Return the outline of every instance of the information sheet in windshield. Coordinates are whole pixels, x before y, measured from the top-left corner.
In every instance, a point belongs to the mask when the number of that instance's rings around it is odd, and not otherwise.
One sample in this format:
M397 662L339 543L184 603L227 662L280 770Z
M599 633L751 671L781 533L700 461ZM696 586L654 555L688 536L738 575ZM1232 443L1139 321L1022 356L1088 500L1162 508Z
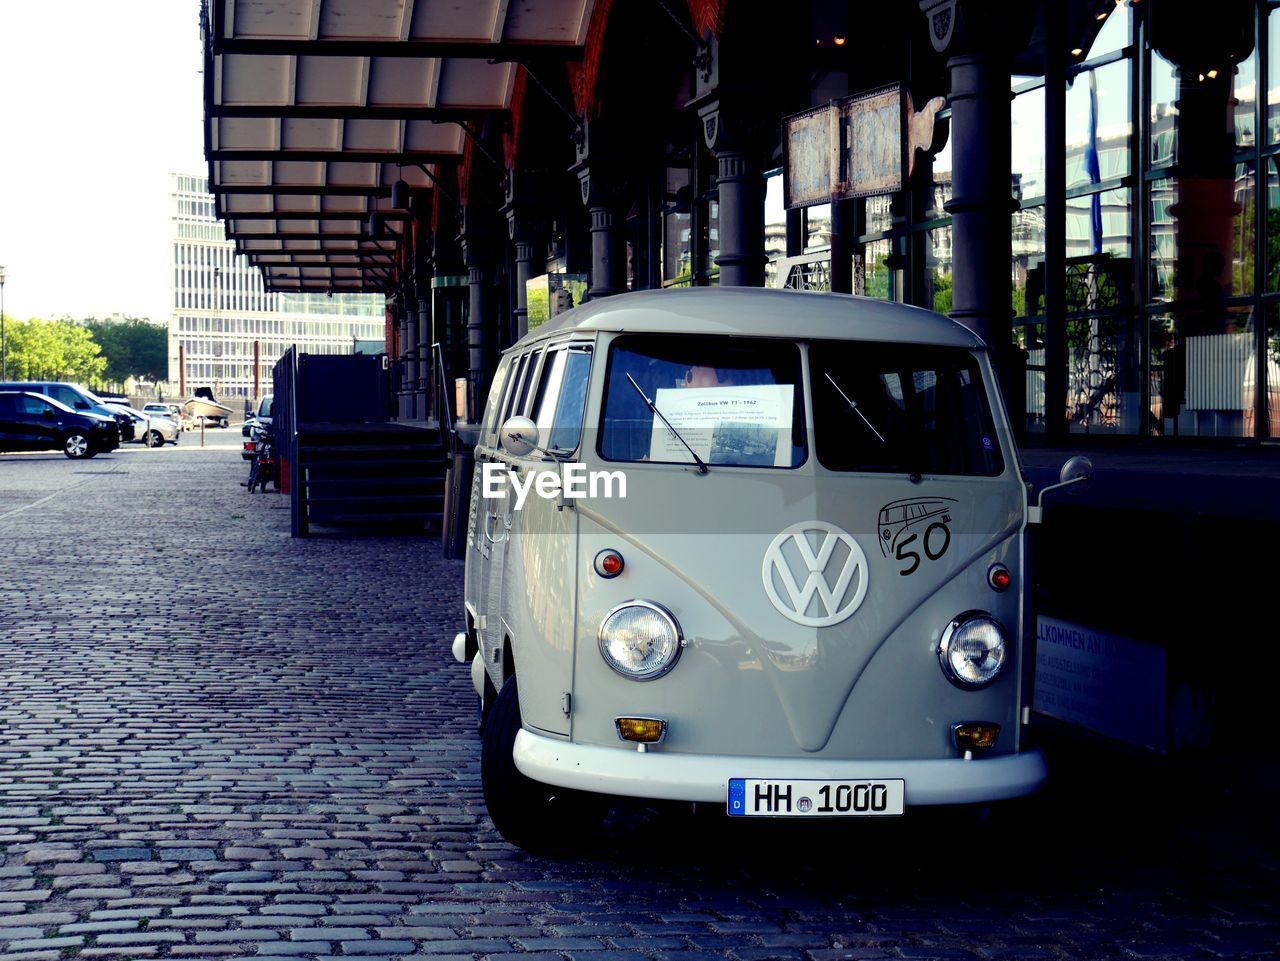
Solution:
M792 458L793 387L789 385L753 385L657 389L654 404L699 456L709 463L745 466L790 466ZM661 418L654 417L649 458L656 461L692 462L688 452L663 424Z

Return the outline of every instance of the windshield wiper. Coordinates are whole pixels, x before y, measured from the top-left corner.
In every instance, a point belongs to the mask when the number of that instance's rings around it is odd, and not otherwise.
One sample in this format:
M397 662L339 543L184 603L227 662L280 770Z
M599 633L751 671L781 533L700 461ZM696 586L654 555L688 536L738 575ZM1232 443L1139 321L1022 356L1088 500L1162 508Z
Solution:
M667 429L688 451L696 463L700 473L706 475L709 471L708 466L678 431L674 427L639 386L630 373L626 373L627 378L631 385L642 399L651 412L659 418Z
M849 406L859 417L866 426L877 438L883 444L888 444L883 436L871 423L861 411L855 401L851 399L828 372L824 371L824 375Z

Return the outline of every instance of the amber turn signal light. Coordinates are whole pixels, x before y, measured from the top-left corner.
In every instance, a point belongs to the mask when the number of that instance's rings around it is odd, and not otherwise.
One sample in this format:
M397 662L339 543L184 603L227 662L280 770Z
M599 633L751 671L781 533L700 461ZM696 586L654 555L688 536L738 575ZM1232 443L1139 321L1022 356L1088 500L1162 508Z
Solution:
M962 751L977 751L993 748L997 742L1000 729L1000 724L984 722L967 722L954 725L952 729L952 734L956 747Z
M665 737L667 729L667 723L663 720L651 718L629 717L617 717L615 721L618 734L621 739L626 741L645 744L651 744L660 743Z

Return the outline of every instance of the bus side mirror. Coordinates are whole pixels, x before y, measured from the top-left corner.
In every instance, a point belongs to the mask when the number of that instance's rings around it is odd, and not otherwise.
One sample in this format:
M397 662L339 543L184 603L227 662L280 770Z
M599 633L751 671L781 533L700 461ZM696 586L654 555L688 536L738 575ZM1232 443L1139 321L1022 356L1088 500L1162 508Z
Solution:
M1063 465L1060 472L1059 484L1066 484L1078 481L1088 480L1092 476L1093 466L1091 461L1087 456L1077 455L1068 459Z
M1088 457L1081 455L1075 455L1067 460L1061 468L1059 483L1046 487L1040 492L1036 506L1028 506L1028 523L1035 524L1042 523L1044 497L1051 492L1078 483L1089 480L1092 476L1093 466L1091 461Z
M539 434L536 424L529 418L521 416L512 416L502 426L499 433L499 441L503 450L517 457L525 456L538 448L537 441Z

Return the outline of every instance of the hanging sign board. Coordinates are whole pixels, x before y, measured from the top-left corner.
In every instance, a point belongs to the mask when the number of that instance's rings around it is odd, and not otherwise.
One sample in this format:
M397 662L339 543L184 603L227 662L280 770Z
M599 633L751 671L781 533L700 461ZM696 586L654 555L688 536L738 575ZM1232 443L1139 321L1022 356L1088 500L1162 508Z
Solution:
M839 200L894 192L901 189L908 176L904 168L903 133L904 129L903 98L897 86L885 90L848 99L840 103L839 144L839 162L835 193Z
M915 113L909 93L897 85L854 96L784 118L783 123L785 205L788 209L833 201L891 193L902 189L913 171L916 150L928 150L933 140L935 114L946 104L941 97L929 101L919 113Z
M838 144L839 111L835 102L784 118L783 125L783 172L785 205L788 209L829 202L833 191L833 173L839 160L834 154Z

